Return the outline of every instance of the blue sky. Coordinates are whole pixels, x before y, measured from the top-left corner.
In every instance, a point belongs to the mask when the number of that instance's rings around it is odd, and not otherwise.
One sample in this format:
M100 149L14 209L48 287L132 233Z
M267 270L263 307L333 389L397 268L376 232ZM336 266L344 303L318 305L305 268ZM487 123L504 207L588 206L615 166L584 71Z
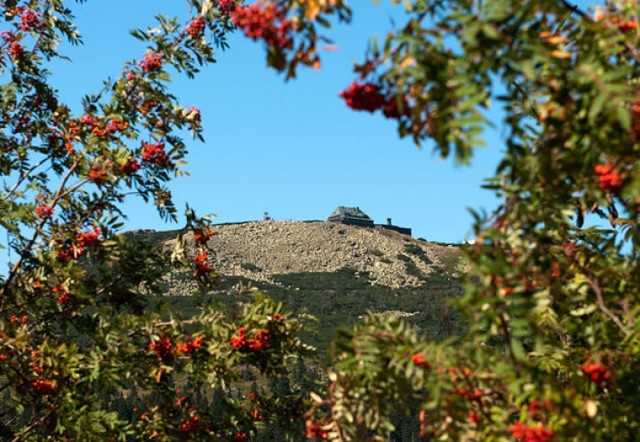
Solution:
M174 76L173 90L183 103L201 109L206 143L191 142L187 177L180 178L170 185L179 209L187 202L200 214L216 213L218 223L261 219L265 210L276 220L326 219L337 205L358 206L379 223L391 217L396 224L413 228L414 236L436 241L459 242L470 232L471 218L467 208L491 210L498 204L491 193L480 188L483 178L491 176L502 151L503 139L498 130L486 133L487 148L479 149L470 167L456 165L450 160L441 161L428 145L418 150L411 140L399 140L394 124L381 116L351 111L337 95L354 79L352 62L362 60L369 39L376 34L382 35L391 27L391 18L401 16L402 8L388 1L377 7L368 1L353 1L354 19L351 25L341 25L328 32L340 49L336 52L326 52L321 71L301 70L298 79L285 83L283 77L265 68L264 48L237 32L230 37L231 49L218 54L218 63L208 67L194 80ZM53 81L69 105L78 110L82 94L98 90L104 78L120 74L124 61L140 57L145 49L128 34L128 29L155 24L152 16L158 12L182 16L184 3L173 0L111 0L72 4L85 45L78 47L65 46L64 52L72 61L52 65ZM124 207L128 216L126 229L149 228L164 230L177 227L162 223L152 207L132 200ZM494 111L491 115L499 124L500 115Z

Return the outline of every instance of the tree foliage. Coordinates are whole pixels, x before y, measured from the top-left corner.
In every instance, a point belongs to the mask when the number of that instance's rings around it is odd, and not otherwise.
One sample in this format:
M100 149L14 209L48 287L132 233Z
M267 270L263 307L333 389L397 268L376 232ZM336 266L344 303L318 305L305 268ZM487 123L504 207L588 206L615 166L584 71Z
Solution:
M253 302L226 312L203 300L199 315L184 320L156 305L152 295L162 295L159 278L168 266L187 267L199 284L203 295L216 276L208 262L207 241L212 232L208 221L187 210L187 225L172 250L147 247L121 235L122 219L121 204L133 194L154 203L161 217L175 220L177 215L167 183L181 174L187 149L186 134L202 140L199 109L181 105L168 89L171 73L195 75L201 67L214 61L214 49L225 49L227 33L234 27L229 9L209 1L190 1L187 21L159 15L154 29L132 31L133 36L148 45L137 61L125 63L120 76L83 99L81 112L75 115L50 84L46 64L62 56L57 49L62 40L80 43L70 8L61 1L8 1L3 3L0 123L1 168L3 187L0 199L0 225L10 233L15 260L0 280L0 377L5 409L2 419L3 439L28 440L182 439L245 439L256 432L270 409L276 410L269 419L294 422L293 435L304 428L291 417L302 413L301 394L290 389L285 396L274 397L270 384L259 385L253 395L270 406L259 412L246 398L241 375L249 370L276 380L288 378L292 362L309 352L296 336L302 322L281 311L281 306L257 293ZM215 392L225 413L216 420L205 396ZM125 411L120 403L135 390L140 403Z
M301 65L320 69L318 29L351 16L343 0L237 1L189 0L190 15L186 21L160 16L156 29L132 31L149 49L97 94L87 95L77 116L49 84L46 63L62 56L56 48L63 39L79 44L71 10L60 0L4 1L1 39L0 166L4 184L0 199L0 225L11 233L16 260L0 281L0 377L6 401L1 430L8 440L72 439L241 440L280 427L280 438L303 439L303 421L308 438L340 440L387 440L398 410L417 414L417 431L424 440L634 440L640 420L638 218L640 211L640 95L638 91L638 6L632 1L612 1L586 12L564 0L519 1L511 0L410 0L403 3L407 19L355 67L356 80L341 93L347 105L397 121L399 134L464 163L471 161L474 147L482 146L488 108L495 102L503 109L507 148L494 176L486 183L503 201L491 216L476 215L477 244L469 249L470 271L464 296L454 302L470 324L465 335L442 343L431 342L401 321L371 317L335 339L326 390L300 377L292 384L293 364L308 352L297 336L302 322L262 295L230 311L203 302L201 314L184 320L149 303L164 265L189 267L203 295L216 276L208 261L209 222L187 211L188 226L171 250L146 248L121 237L121 204L132 192L155 204L163 218L177 217L167 183L183 170L187 131L201 139L199 110L182 106L167 88L171 73L196 75L200 67L214 61L214 49L227 48L225 35L234 28L265 46L268 64L291 79ZM122 410L124 395L139 398L142 409Z
M638 8L635 2L613 1L587 12L565 1L419 1L407 2L408 20L355 68L359 78L341 94L355 110L378 111L398 121L399 135L411 137L420 145L429 140L443 157L452 155L461 162L470 161L474 147L483 145L482 134L492 100L503 108L507 150L488 186L503 202L491 216L476 216L477 244L468 252L472 270L468 277L466 294L456 304L468 317L470 332L458 341L433 346L405 330L402 324L368 322L336 342L336 371L323 402L331 411L320 422L330 438L386 437L389 432L389 398L401 403L419 400L421 435L438 440L634 440L639 420L638 411L638 261L640 194L638 127Z

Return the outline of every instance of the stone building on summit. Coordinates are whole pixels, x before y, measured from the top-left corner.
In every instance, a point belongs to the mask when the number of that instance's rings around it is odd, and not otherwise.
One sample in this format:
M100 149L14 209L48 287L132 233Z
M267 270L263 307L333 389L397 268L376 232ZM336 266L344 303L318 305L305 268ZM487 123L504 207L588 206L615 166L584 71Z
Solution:
M407 228L396 226L392 224L391 218L387 218L387 224L374 224L374 221L358 207L350 207L338 206L329 217L327 221L330 222L371 228L392 230L407 235L411 236L412 233L411 228Z
M338 206L329 217L328 220L330 222L374 228L374 223L372 219L357 207L354 208L350 207Z

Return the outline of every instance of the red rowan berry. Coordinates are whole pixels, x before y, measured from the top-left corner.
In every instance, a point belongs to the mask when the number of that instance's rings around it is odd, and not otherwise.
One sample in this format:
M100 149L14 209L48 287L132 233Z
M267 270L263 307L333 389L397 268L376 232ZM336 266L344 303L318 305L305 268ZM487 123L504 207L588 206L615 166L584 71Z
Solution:
M38 379L31 381L31 385L34 390L39 393L47 393L52 390L53 390L55 384L51 381L39 379Z
M411 356L411 361L416 365L420 367L426 368L430 368L430 364L426 359L422 353L418 353L416 354Z
M160 69L162 65L163 54L161 54L154 52L150 51L144 54L143 60L138 61L138 65L142 68L144 72L154 72Z
M206 275L211 269L210 265L206 263L207 255L206 251L201 251L194 259L194 266L195 264L194 272L194 276L199 277Z
M136 173L141 167L140 163L134 158L129 158L125 164L121 166L121 171L127 175L132 175Z
M170 160L168 156L164 150L164 143L160 142L154 144L143 142L142 145L142 161L155 164L162 166L166 166L171 164Z
M600 188L616 193L620 190L620 186L622 181L620 176L618 172L614 170L613 166L610 164L600 164L594 167L595 172L600 176L598 177Z
M525 425L521 422L517 422L509 427L509 430L512 434L513 438L518 441L531 442L550 442L554 434L553 430L546 428L541 422L535 427Z
M161 338L154 342L150 342L149 349L154 351L157 357L165 363L173 354L173 343L170 337L165 336Z
M593 363L585 362L580 368L586 378L597 385L601 386L607 382L610 378L610 373L606 367L598 363Z
M88 175L88 179L93 182L99 186L107 182L107 175L105 171L98 165L93 165Z
M43 204L36 207L35 212L41 219L46 219L52 216L54 212L54 209L47 205Z
M32 10L24 8L24 9L21 15L21 22L20 29L24 31L29 31L38 29L41 27L40 14Z
M196 230L194 233L194 238L197 244L202 245L206 244L213 234L214 233L210 230L205 231L201 230Z
M222 14L227 15L232 12L235 8L236 7L235 0L219 0L218 6L219 10Z
M196 38L200 37L204 33L205 27L205 21L204 17L200 16L192 21L186 29L185 32L192 38Z
M243 30L246 36L254 40L263 39L268 46L280 48L285 48L289 47L293 44L293 40L290 34L292 30L291 21L285 18L283 11L276 5L269 3L265 4L259 2L248 6L236 6L231 13L231 18L234 25Z
M346 89L340 93L340 97L345 99L347 106L355 110L364 110L369 112L373 112L384 107L387 102L381 91L381 87L377 85L370 83L361 84L361 83L354 82Z

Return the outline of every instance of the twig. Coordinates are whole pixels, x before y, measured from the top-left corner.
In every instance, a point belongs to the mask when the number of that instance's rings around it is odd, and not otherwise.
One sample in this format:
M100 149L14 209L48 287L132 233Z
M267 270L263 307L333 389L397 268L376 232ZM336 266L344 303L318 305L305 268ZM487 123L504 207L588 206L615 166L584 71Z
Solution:
M520 366L520 362L517 359L513 348L511 339L511 335L509 331L507 322L503 313L500 313L499 318L500 316L500 322L503 334L507 341L507 346L510 356L510 357L516 366Z
M1 387L0 388L0 392L4 391L7 388L13 384L12 382L8 382Z
M594 291L596 295L597 300L600 310L614 322L627 337L631 332L627 329L619 318L610 310L604 305L604 301L603 299L602 292L598 283L590 278L587 278L587 282Z
M54 412L56 408L52 409L46 414L32 424L27 427L23 430L21 432L23 435L28 433L29 432L34 428L38 426L48 419ZM18 435L11 441L14 442L18 442L22 439L23 441L22 436Z
M578 8L577 4L572 5L568 0L559 0L561 4L567 8L570 12L576 14L589 23L595 23L592 17L591 17L585 12L579 8ZM636 62L640 64L640 56L638 53L637 48L633 46L630 42L626 41L625 40L624 44L627 49L632 57ZM624 33L618 29L617 33L621 35Z
M51 159L51 154L39 162L35 164L30 168L24 172L14 185L9 191L5 197L8 200L10 200L13 194L24 181L32 172L43 164L47 161Z
M578 8L578 4L573 4L573 5L566 0L560 0L560 3L570 10L570 12L575 13L581 17L582 18L590 22L594 21L589 17L587 13Z

